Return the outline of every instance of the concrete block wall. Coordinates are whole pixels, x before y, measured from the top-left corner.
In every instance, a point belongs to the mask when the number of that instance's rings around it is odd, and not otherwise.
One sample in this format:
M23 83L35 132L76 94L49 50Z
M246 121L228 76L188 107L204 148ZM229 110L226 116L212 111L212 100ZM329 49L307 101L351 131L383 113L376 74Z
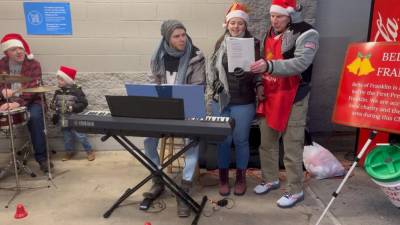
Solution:
M210 55L216 40L225 31L222 26L227 8L234 1L230 0L69 0L71 7L73 35L67 36L49 36L27 35L25 25L22 0L0 0L0 36L10 32L21 33L27 40L36 59L40 60L43 71L43 80L46 85L55 85L55 73L60 65L72 66L78 69L77 81L83 88L89 100L89 109L101 110L106 108L104 95L125 95L124 83L144 83L149 70L149 63L150 57L160 39L160 26L163 20L172 19L179 19L184 23L194 43L208 56ZM259 39L269 26L269 14L270 0L241 0L249 6L251 24L249 29ZM51 148L62 149L60 132L49 124L49 133ZM318 0L301 0L305 6L305 17L315 22L315 6ZM98 142L98 137L94 135L92 139L96 149L110 149L121 148L117 145L105 145ZM0 137L0 150L9 143ZM53 96L47 93L49 100ZM37 0L37 2L45 2L45 0Z
M10 32L17 32L23 34L31 45L33 52L42 63L43 71L51 73L57 70L60 64L75 66L81 72L97 72L104 73L127 72L147 71L149 66L149 59L160 38L160 26L163 20L172 19L179 19L184 23L195 44L206 53L210 51L216 38L223 32L222 24L224 17L225 11L232 1L228 0L93 0L70 0L72 18L73 36L38 36L26 35L25 23L23 13L23 0L6 0L0 2L0 35Z

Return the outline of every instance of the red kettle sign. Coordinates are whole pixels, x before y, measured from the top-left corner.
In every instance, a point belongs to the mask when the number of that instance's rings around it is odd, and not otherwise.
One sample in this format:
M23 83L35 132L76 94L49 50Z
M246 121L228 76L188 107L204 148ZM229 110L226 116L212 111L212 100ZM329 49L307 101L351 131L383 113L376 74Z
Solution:
M346 56L341 76L333 117L333 121L336 123L350 126L380 130L396 133L400 133L400 43L370 42L368 43L357 43L349 45Z

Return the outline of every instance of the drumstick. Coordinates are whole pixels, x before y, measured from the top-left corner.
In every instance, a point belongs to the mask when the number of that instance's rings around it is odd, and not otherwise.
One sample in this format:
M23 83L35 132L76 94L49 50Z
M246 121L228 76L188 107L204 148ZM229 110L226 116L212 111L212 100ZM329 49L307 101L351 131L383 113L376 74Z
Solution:
M13 91L13 96L18 93L22 93L24 89L25 88L18 88L17 90Z
M22 92L24 88L20 88L14 91L13 92L13 96L17 93L18 93Z

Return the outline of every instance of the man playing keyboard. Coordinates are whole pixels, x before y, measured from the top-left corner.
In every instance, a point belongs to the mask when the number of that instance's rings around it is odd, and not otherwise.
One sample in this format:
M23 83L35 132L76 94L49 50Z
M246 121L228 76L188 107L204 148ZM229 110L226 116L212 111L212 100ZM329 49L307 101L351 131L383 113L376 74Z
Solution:
M159 45L155 51L151 59L151 73L150 77L151 83L162 84L180 84L201 85L205 84L205 58L198 48L192 44L191 38L187 35L185 26L180 21L174 20L166 20L161 26L161 32L162 38ZM185 163L181 185L182 189L189 193L192 186L192 181L198 159L199 149L198 145L188 150L185 154ZM159 139L149 137L144 139L144 147L145 153L156 165L160 166L160 159L157 150ZM145 198L155 199L164 191L165 187L160 177L153 177L151 190L143 194ZM190 216L191 210L182 200L177 197L177 212L179 217L186 217Z

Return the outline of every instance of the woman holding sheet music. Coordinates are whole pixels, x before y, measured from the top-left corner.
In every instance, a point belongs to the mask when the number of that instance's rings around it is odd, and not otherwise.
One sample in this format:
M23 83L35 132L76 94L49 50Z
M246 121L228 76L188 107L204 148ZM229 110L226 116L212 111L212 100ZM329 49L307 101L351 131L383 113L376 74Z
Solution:
M262 84L261 77L250 72L246 72L241 68L235 68L233 72L229 72L228 67L227 46L226 41L228 37L247 38L253 38L247 29L249 18L246 7L242 4L238 3L234 3L227 12L225 23L226 31L217 42L215 48L214 52L210 60L207 76L207 89L210 107L208 109L216 116L226 116L235 119L235 127L231 136L227 137L224 142L218 145L219 188L219 193L224 196L230 195L229 176L230 155L232 140L235 145L236 155L236 179L234 191L234 195L243 195L246 190L246 171L249 158L249 134L252 120L254 119L255 113L256 87ZM255 60L260 59L260 42L254 38Z

